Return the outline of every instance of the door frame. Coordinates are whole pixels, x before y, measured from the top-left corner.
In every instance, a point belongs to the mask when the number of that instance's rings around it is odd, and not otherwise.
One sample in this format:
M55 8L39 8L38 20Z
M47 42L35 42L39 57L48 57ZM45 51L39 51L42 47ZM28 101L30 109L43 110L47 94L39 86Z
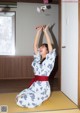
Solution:
M59 21L58 19L59 25L59 30L58 28L59 32L58 35L59 39L59 43L58 54L58 75L59 73L58 80L58 84L60 92L61 90L61 0L59 0L59 11L58 9L59 13Z
M78 106L80 109L80 1L78 0Z

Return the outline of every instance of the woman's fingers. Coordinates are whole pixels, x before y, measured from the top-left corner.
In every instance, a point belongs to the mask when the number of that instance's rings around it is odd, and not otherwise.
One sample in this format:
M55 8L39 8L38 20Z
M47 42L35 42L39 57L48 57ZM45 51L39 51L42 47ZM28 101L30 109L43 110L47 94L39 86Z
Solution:
M49 23L46 27L46 25L38 26L35 28L39 31L43 30L44 32L47 31L48 27L49 29Z
M46 27L46 25L41 25L43 26L37 26L36 29L42 28L42 29Z
M42 30L42 26L36 28L37 30L37 32L41 32Z
M37 26L36 29L38 29L42 28L42 26Z

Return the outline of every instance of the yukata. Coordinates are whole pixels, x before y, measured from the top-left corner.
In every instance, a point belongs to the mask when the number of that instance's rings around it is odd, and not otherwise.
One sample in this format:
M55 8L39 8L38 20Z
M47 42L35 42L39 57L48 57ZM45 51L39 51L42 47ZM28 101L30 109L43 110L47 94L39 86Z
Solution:
M25 89L16 96L16 104L19 106L24 107L33 108L42 104L42 102L43 102L49 98L51 93L49 81L36 81L34 82L33 82L29 88ZM45 60L41 63L40 64L41 58L39 53L36 55L34 55L34 59L32 63L33 71L34 69L34 75L39 76L45 76L49 77L50 74L54 66L56 54L56 50L54 48L51 53L50 51L46 56Z

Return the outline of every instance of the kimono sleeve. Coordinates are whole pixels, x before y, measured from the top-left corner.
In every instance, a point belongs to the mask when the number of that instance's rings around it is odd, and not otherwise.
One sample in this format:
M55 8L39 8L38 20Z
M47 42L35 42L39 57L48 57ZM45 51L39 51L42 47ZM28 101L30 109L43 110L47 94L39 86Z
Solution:
M46 57L46 67L48 70L52 70L54 66L56 55L56 49L53 49L52 52L49 52Z
M40 67L40 62L41 56L40 58L40 53L38 51L38 53L33 55L34 59L32 63L32 67L33 67L35 71L38 71Z

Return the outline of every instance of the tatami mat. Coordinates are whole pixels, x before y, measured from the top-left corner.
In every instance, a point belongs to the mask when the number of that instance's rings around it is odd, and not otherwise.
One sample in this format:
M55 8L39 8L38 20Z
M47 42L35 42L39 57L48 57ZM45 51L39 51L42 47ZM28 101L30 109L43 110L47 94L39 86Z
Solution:
M72 109L70 110L62 110L52 111L40 112L34 112L37 113L80 113L80 110L78 109Z
M37 112L41 111L41 112L42 113L42 111L48 111L51 110L49 111L55 110L66 109L70 109L75 108L76 110L77 107L74 103L67 98L63 93L59 91L54 91L56 92L52 92L52 94L50 98L46 101L44 102L39 106L35 108L29 109L31 108L22 108L16 105L15 98L17 94L18 93L7 93L3 94L5 93L0 94L0 105L7 105L8 107L8 113L24 113L29 112L27 113L32 112L34 111L35 112L39 111Z

